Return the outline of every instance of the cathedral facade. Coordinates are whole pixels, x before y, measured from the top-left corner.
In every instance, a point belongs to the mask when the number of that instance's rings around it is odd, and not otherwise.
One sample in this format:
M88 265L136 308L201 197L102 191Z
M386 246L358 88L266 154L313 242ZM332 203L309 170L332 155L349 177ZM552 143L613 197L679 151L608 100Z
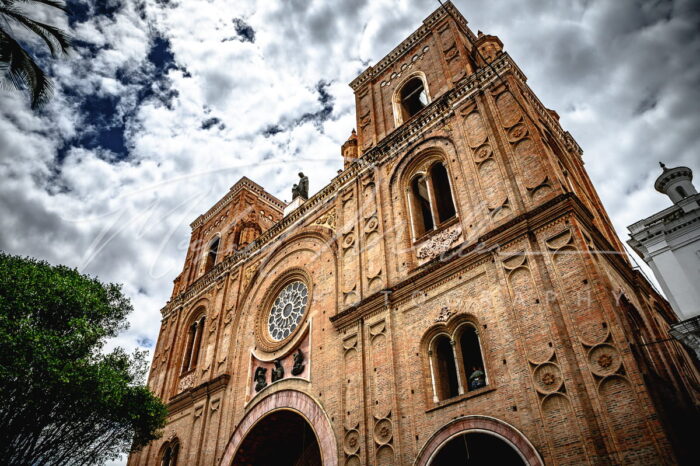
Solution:
M678 319L664 299L632 267L583 165L581 148L559 124L557 114L542 105L497 37L473 33L460 13L449 3L432 13L414 33L350 84L356 97L357 129L341 148L345 167L329 184L309 198L295 186L296 200L290 207L247 178L240 179L222 199L192 223L192 237L182 273L176 278L171 300L165 306L148 384L168 404L170 416L162 438L129 457L129 465L419 465L480 464L679 464L689 459L686 423L692 421L700 398L696 361L667 332Z

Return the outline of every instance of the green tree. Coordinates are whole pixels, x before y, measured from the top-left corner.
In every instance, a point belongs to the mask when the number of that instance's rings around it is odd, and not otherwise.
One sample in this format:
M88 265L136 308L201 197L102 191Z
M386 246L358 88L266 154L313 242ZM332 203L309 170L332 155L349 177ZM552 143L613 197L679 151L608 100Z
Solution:
M133 307L119 285L102 283L73 269L27 258L0 254L0 463L5 464L96 464L141 447L157 437L165 424L166 406L142 383L147 364L144 353L126 354L121 348L104 354L105 341L127 327L126 317Z
M66 53L70 48L70 41L68 35L57 27L34 20L26 14L27 4L43 4L63 11L67 8L61 0L0 0L0 73L15 88L21 90L26 88L29 92L32 108L36 108L44 103L51 97L53 87L50 79L38 64L35 59L12 34L17 27L24 28L40 38L46 45L54 58Z

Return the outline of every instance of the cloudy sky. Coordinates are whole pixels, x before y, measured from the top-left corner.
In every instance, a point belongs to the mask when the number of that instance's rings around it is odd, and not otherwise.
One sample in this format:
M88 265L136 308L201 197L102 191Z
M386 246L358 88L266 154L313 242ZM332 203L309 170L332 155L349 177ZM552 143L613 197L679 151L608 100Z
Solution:
M72 31L76 47L72 56L49 65L57 87L53 101L38 114L30 111L24 95L0 89L0 250L70 265L106 281L121 282L135 306L130 329L115 342L128 348L153 346L159 325L159 310L169 297L173 280L182 268L189 237L189 223L206 210L244 174L286 201L299 169L310 174L311 193L323 187L342 166L339 147L355 125L354 102L348 83L370 64L375 63L415 29L438 5L437 0L249 1L227 0L68 0L72 12L68 19L48 9L33 13ZM622 238L627 238L626 226L669 205L669 200L652 190L659 160L700 170L700 2L693 0L456 0L456 4L474 29L499 36L544 104L560 113L562 126L571 132L585 151L586 166Z

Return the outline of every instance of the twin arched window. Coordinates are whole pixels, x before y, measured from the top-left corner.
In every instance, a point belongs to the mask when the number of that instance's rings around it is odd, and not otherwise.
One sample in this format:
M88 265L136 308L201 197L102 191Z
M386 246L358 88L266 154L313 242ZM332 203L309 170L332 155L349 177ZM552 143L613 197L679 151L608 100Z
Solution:
M409 199L414 237L417 238L439 227L456 216L456 212L451 190L449 176L447 170L441 161L435 161L425 173L418 173L411 179L409 189Z
M177 466L177 462L179 453L179 440L175 439L165 443L162 450L161 463L160 461L161 466Z
M487 385L487 378L479 338L476 330L472 325L466 324L458 328L451 337L444 333L439 334L432 340L429 351L431 376L433 387L433 398L436 402L458 396L470 391L477 390Z
M188 329L185 351L183 356L182 373L188 373L196 368L202 342L205 321L206 317L202 315L191 324Z

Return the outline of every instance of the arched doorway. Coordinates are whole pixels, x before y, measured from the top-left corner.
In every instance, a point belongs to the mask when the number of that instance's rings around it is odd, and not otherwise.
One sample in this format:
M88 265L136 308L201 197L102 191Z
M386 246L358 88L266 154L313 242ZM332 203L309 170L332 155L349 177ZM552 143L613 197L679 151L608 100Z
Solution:
M338 449L334 433L331 426L330 419L325 413L318 402L306 394L295 390L281 390L270 394L257 402L239 422L230 439L218 466L229 466L242 464L255 465L265 463L239 463L237 454L244 442L250 443L246 450L251 451L251 445L256 438L260 440L264 438L255 428L265 429L275 424L273 418L267 418L277 413L281 416L287 416L286 421L283 417L282 422L298 422L299 418L305 421L312 430L320 452L322 466L338 466ZM260 442L271 449L281 450L274 442ZM304 434L301 440L303 444L309 436ZM296 463L300 466L305 463ZM280 414L286 412L291 414ZM254 431L258 432L257 436Z
M540 466L544 466L544 462L537 451L524 434L506 422L488 416L478 415L458 417L440 428L425 442L418 455L413 465L421 466L480 465L484 464Z
M234 465L269 466L322 466L321 454L317 438L312 428L303 416L291 410L279 410L267 415L256 424L246 436L237 451L233 461Z
M452 466L479 465L522 466L526 464L518 452L507 442L497 436L482 432L468 432L454 437L442 446L430 461L429 466Z

